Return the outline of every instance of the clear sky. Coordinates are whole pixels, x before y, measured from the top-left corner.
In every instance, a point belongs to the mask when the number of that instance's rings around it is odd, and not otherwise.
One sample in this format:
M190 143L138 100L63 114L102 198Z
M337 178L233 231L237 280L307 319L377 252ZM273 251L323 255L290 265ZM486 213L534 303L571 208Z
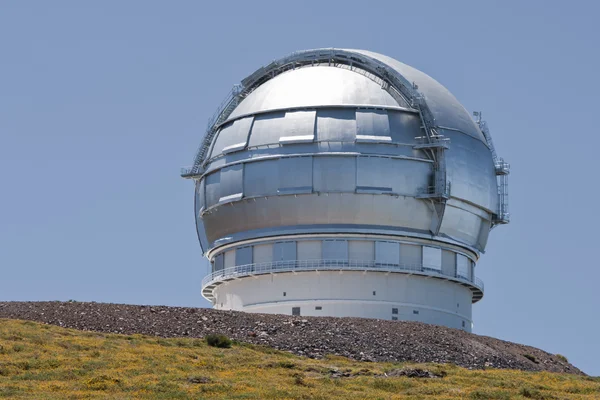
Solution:
M599 3L595 1L337 1L244 1L237 2L169 1L4 1L0 3L0 300L69 300L193 306L209 306L200 295L200 282L208 267L199 250L194 227L192 182L179 178L179 167L190 164L208 120L233 84L268 62L296 50L320 47L343 47L367 49L386 54L426 72L446 86L470 111L483 110L499 154L511 163L510 204L513 223L493 230L487 250L476 269L485 284L485 298L474 307L474 332L535 346L564 356L588 373L600 376L600 262L597 161L600 142L596 120L600 107Z

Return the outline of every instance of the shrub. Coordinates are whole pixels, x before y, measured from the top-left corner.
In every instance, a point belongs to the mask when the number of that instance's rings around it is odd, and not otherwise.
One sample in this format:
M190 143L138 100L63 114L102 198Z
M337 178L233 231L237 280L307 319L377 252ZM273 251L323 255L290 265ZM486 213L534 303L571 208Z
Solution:
M524 354L523 356L533 362L537 364L539 363L536 358L532 355L528 354Z
M223 348L227 348L231 347L232 341L226 336L222 334L210 334L205 337L205 338L208 345L214 347Z
M560 354L556 354L556 357L562 362L567 363L569 362L567 358L568 357L564 357L566 356Z

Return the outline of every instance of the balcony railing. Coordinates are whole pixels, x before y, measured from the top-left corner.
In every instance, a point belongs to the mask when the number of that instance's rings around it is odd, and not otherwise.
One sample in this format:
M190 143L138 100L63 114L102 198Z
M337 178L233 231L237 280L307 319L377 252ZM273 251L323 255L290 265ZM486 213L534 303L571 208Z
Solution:
M207 275L202 281L203 288L215 282L249 276L255 275L286 272L313 271L342 271L346 270L353 271L364 271L393 272L415 274L453 280L465 283L478 289L483 293L484 285L480 278L463 276L457 273L453 274L444 273L439 267L423 265L423 264L390 264L373 261L354 260L322 259L316 259L314 260L300 260L278 261L263 263L258 263L236 266L215 271Z

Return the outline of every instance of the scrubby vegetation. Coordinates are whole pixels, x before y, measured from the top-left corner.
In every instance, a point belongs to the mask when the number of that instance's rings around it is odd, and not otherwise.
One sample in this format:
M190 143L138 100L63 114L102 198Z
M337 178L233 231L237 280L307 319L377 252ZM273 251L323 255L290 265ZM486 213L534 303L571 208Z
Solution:
M418 398L441 399L600 399L600 379L569 374L507 370L468 370L453 365L373 363L354 361L340 357L326 357L322 361L299 357L265 347L236 343L229 348L211 347L202 339L162 338L138 335L104 334L78 331L30 322L0 319L0 398L21 399L243 399L374 399Z
M223 348L230 348L232 344L232 341L226 335L220 334L210 334L205 337L205 339L208 345L212 347Z

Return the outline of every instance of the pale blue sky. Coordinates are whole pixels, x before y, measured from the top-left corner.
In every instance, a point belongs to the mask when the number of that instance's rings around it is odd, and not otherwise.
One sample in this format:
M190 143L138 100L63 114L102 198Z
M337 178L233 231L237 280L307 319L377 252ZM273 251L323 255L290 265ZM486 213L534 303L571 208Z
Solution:
M179 178L179 167L190 164L208 120L231 86L262 65L295 50L322 47L348 47L378 51L425 71L446 86L470 111L482 110L491 130L498 152L511 163L510 204L513 222L492 232L488 248L476 270L487 286L484 299L474 307L474 332L534 346L564 355L589 374L600 375L600 278L596 165L600 143L595 120L599 110L600 72L598 2L506 1L273 2L129 1L4 1L0 7L0 300L69 300L198 306L208 306L200 294L200 282L206 271L194 230L192 183Z

